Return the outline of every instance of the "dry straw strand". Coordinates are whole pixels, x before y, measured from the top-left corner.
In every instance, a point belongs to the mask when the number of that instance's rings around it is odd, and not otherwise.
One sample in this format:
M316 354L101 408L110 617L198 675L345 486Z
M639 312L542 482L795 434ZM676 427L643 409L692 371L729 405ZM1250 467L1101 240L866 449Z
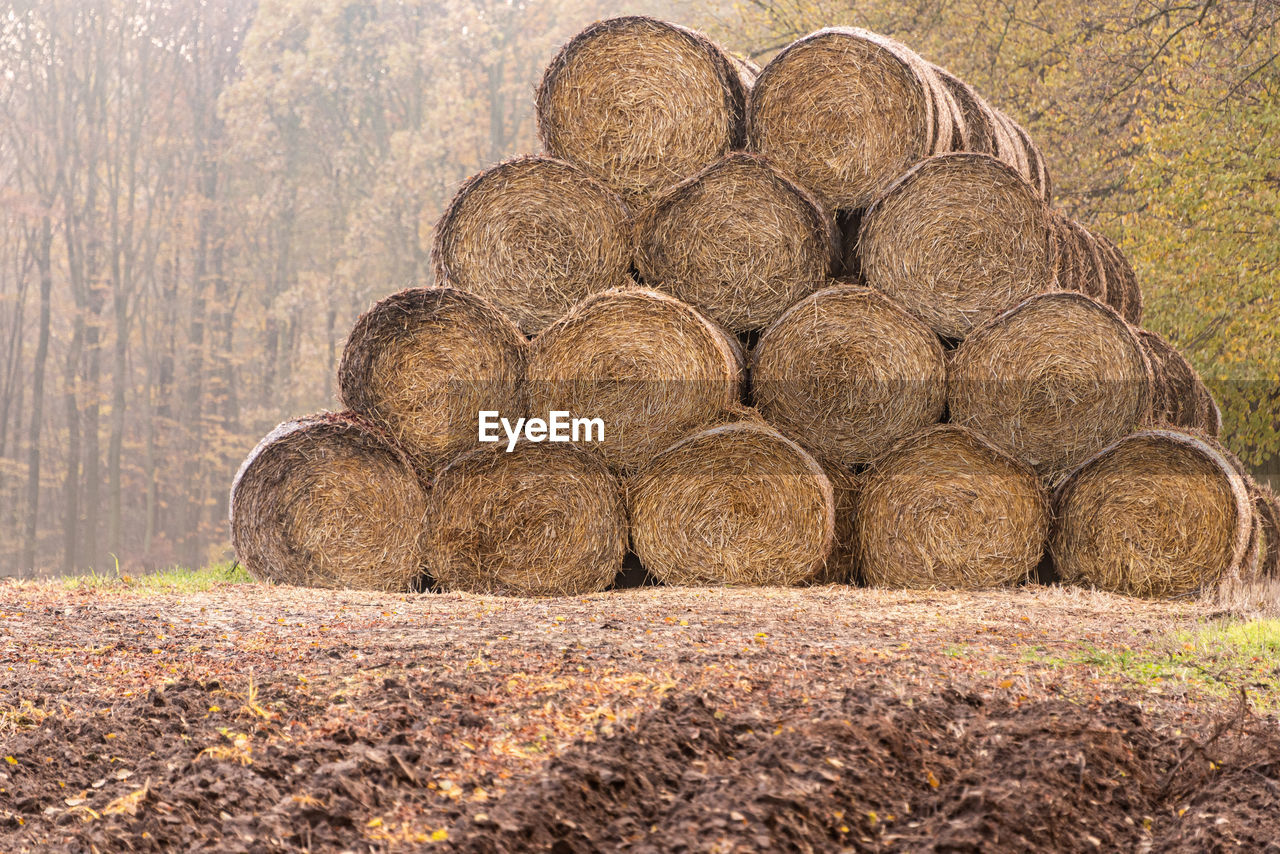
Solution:
M748 148L769 156L832 209L861 209L872 203L896 177L923 157L950 150L953 134L953 104L943 82L923 59L898 42L858 28L827 28L801 38L784 49L763 69L750 94L747 115Z
M284 422L267 435L243 462L232 483L229 514L232 539L238 559L256 579L303 586L348 587L390 591L408 590L421 572L420 538L425 514L425 496L410 462L378 428L353 413L321 413Z
M935 426L900 442L864 474L853 514L859 566L867 584L890 587L977 589L1016 583L1028 577L1042 559L1049 526L1048 497L1033 471L968 428L950 424Z
M1055 526L1050 545L1055 566L1064 580L1124 594L1157 598L1192 595L1239 577L1246 564L1253 532L1252 507L1246 484L1238 471L1211 439L1186 432L1160 429L1139 431L1117 441L1083 463L1059 488L1055 496Z
M721 159L688 180L663 192L637 219L635 265L646 285L668 292L698 308L734 334L766 326L798 300L822 286L839 262L839 241L834 222L813 197L758 154L734 153Z
M841 285L821 290L792 307L762 334L752 354L751 371L755 400L761 414L824 461L847 467L872 461L900 439L940 420L946 402L946 366L941 343L932 331L878 290L854 285Z
M953 354L948 382L948 404L951 421L976 429L998 446L1034 467L1053 481L1107 445L1141 425L1149 415L1152 397L1151 368L1134 331L1110 308L1078 293L1054 292L1029 299L970 335Z
M669 295L640 287L603 292L582 302L533 341L528 383L531 412L566 410L579 417L601 418L605 425L603 441L590 445L616 471L633 471L684 434L715 419L739 400L744 369L742 354L736 341L695 309Z
M628 278L631 261L630 213L626 205L604 185L568 163L546 157L521 157L499 164L468 179L458 190L436 226L432 256L436 281L484 296L504 311L526 333L535 334L588 294L619 285Z
M565 44L547 68L535 97L539 130L546 151L589 170L628 200L640 199L688 177L717 158L743 145L745 100L754 73L752 64L732 58L703 35L676 25L641 16L625 16L593 23Z
M823 572L835 541L835 499L831 482L817 461L799 446L756 417L716 426L686 437L662 452L630 481L627 488L633 547L648 571L670 585L793 585L812 582Z
M627 539L625 510L619 483L598 458L571 444L520 442L508 453L504 445L478 448L456 459L441 471L433 484L429 504L431 523L424 538L425 561L434 579L446 590L529 596L579 595L604 590L621 570Z
M507 414L524 413L523 386L528 346L520 332L498 309L480 297L451 287L407 289L384 299L357 320L345 346L339 370L339 387L344 404L385 429L411 458L424 478L453 456L477 445L477 417L480 410L494 410Z
M946 339L961 339L975 327L1033 295L1050 290L1054 280L1054 249L1050 231L1051 213L1032 187L1009 166L989 155L962 153L932 157L911 168L867 211L861 223L858 253L867 284L882 290Z

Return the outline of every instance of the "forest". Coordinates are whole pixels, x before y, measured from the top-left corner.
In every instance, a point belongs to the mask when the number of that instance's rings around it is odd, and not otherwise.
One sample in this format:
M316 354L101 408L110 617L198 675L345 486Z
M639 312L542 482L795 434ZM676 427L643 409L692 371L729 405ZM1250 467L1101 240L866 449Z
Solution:
M0 575L201 565L229 556L226 496L235 468L264 432L294 414L336 407L335 373L347 329L375 300L410 284L431 284L431 228L461 181L490 163L538 148L531 98L544 66L561 43L599 16L650 13L704 30L733 51L762 63L796 37L828 25L861 25L897 38L959 75L1030 130L1048 159L1057 205L1116 241L1134 262L1146 299L1146 325L1169 338L1205 377L1223 409L1223 439L1257 474L1280 474L1280 5L1272 0L1100 0L1086 6L1061 0L750 0L738 3L487 0L11 0L0 17Z

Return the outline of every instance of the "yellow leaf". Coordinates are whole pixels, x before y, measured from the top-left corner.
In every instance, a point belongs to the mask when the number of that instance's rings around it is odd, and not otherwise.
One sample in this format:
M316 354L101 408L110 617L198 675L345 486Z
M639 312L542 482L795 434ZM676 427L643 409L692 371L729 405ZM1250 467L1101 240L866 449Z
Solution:
M11 765L17 765L18 761L12 755L4 757L6 762Z
M448 839L448 832L446 828L441 828L431 833L431 839L434 841L443 841Z
M114 800L103 809L103 814L127 814L131 816L136 815L139 807L146 798L149 792L149 779L143 786Z

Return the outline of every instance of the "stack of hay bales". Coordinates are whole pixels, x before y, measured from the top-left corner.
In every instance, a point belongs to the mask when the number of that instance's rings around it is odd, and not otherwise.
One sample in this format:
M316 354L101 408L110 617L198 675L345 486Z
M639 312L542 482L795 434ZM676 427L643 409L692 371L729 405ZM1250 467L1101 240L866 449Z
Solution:
M431 581L448 590L519 595L579 595L609 588L630 548L658 583L755 585L859 582L881 586L979 588L1029 579L1048 553L1060 579L1148 597L1192 594L1233 578L1280 570L1280 506L1216 441L1222 419L1204 382L1167 341L1139 327L1143 301L1134 270L1116 244L1054 209L1046 159L1025 130L958 78L893 40L861 29L828 28L794 42L761 70L686 28L638 16L598 22L567 42L546 70L535 100L544 154L501 162L463 183L436 226L432 256L437 285L389 295L356 322L344 350L338 383L347 412L281 424L247 459L233 486L230 521L238 555L254 575L282 582L403 589ZM598 442L547 443L548 425L485 446L481 411L516 420L562 411L604 423Z

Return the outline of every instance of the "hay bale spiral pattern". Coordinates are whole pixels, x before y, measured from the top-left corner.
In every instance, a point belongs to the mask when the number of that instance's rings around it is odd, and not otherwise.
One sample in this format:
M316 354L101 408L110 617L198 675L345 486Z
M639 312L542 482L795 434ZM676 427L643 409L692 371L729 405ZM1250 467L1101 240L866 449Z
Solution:
M960 339L984 322L1033 295L1049 290L1053 283L1053 245L1050 235L1050 211L1029 184L1010 167L988 155L964 153L928 158L910 169L866 212L861 223L858 252L866 282L888 294L946 339Z
M339 389L345 405L359 412L388 432L426 478L451 457L477 445L477 413L482 410L496 410L507 415L524 412L523 386L528 346L518 329L495 307L478 296L451 288L414 288L386 297L358 319L347 340L339 370Z
M521 442L508 454L505 445L478 448L456 459L439 474L433 485L428 506L431 523L423 540L426 565L435 581L448 590L530 596L578 595L604 590L620 572L627 542L626 520L620 485L598 458L572 445Z
M821 287L838 263L839 249L834 222L807 191L796 185L761 156L737 152L723 158L690 179L660 194L637 219L635 265L645 283L688 302L734 333L765 327L801 297Z
M683 439L661 453L627 484L633 547L648 570L669 585L793 585L813 581L824 568L835 541L835 508L832 484L818 463L801 447L755 417L713 427Z
M979 589L1019 582L1027 577L1041 560L1049 527L1048 498L1033 471L971 430L957 425L938 425L903 441L875 463L863 477L853 516L860 571L868 585L889 587Z
M970 335L953 354L948 382L948 403L951 421L971 427L1053 481L1107 445L1141 425L1150 413L1152 386L1150 366L1133 330L1112 309L1080 294L1057 292L1034 297Z
M499 164L465 181L436 225L432 255L436 282L484 296L508 314L525 333L535 334L589 294L622 284L629 276L631 260L630 212L625 204L604 185L568 163L545 157L521 157Z
M1247 562L1253 525L1252 507L1245 482L1237 470L1211 439L1175 430L1144 430L1123 438L1085 462L1060 486L1055 496L1055 528L1049 545L1055 566L1064 580L1134 596L1163 597L1190 595L1240 575Z
M872 461L900 439L939 421L946 402L946 365L941 343L931 330L877 290L850 284L823 289L795 305L762 334L752 354L751 373L756 405L768 420L824 460L848 467Z
M681 436L712 421L738 402L743 376L743 358L736 341L690 306L666 294L640 287L603 292L584 301L533 341L528 384L531 411L567 410L577 417L601 418L605 423L604 440L591 445L615 471L628 471L640 467Z
M592 24L565 44L547 68L535 96L539 132L546 150L591 172L628 200L640 199L682 180L743 143L746 92L754 77L752 64L734 60L704 36L680 26L641 16L617 17Z
M256 579L301 586L358 588L387 591L408 590L421 571L420 537L425 513L425 496L410 462L378 428L353 413L326 413L285 421L265 437L246 458L234 478L229 503L230 534L238 560Z
M827 28L801 38L779 53L761 72L750 95L747 118L748 148L770 157L833 209L859 209L868 206L896 177L923 157L951 150L954 116L960 112L931 66L901 43L858 28Z

